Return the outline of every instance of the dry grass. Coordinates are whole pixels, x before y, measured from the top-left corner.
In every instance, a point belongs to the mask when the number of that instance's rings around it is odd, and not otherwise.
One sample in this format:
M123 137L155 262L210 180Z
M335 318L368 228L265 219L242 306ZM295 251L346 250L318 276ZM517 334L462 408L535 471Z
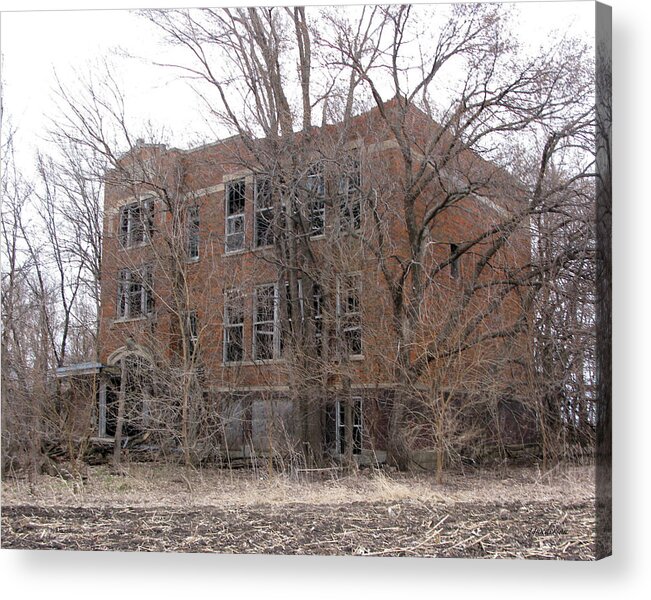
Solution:
M3 483L2 504L6 506L26 505L45 506L90 507L114 506L151 507L216 506L220 507L268 505L299 503L318 505L334 505L355 502L387 502L418 501L430 503L489 502L545 502L559 500L566 502L583 502L594 498L594 467L561 467L544 474L535 468L512 469L503 474L495 471L478 471L448 474L443 485L436 485L430 473L405 475L380 471L365 471L345 476L334 473L325 479L307 481L276 474L247 471L231 471L209 468L190 470L175 465L131 464L126 467L124 475L115 475L107 466L89 467L83 478L43 476L31 484L24 480L9 480Z
M505 473L491 471L448 474L444 484L436 486L432 474L401 474L366 470L345 477L326 470L318 481L292 478L263 471L188 470L174 465L130 464L120 476L103 467L89 467L85 478L43 476L32 484L19 480L4 482L2 500L2 543L4 548L293 554L313 554L557 559L587 560L594 559L595 537L594 468L566 466L544 474L535 469L513 469Z

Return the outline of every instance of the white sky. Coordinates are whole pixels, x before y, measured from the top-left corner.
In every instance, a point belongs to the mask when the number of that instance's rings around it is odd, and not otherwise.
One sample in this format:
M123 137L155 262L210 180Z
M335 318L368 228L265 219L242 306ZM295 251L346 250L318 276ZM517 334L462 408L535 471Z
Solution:
M3 59L2 77L5 114L18 130L16 150L21 165L30 162L48 124L46 115L54 113L53 94L55 71L62 81L74 81L74 69L84 71L88 65L107 55L118 65L118 75L126 93L127 111L136 123L152 122L170 128L172 145L182 147L195 145L203 137L205 142L214 137L204 126L196 101L185 83L175 79L171 71L152 66L146 62L121 57L116 50L119 46L131 54L148 58L159 57L164 50L158 43L154 28L142 18L126 10L79 10L3 12L1 19L0 40ZM535 45L543 43L553 29L571 27L574 33L581 31L589 38L593 30L594 3L580 2L534 2L518 3L522 14L519 32L523 39Z

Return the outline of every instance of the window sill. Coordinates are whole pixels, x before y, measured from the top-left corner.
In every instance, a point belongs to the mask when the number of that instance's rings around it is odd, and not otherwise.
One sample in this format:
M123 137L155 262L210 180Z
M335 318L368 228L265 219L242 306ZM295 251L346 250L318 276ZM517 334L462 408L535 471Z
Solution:
M249 248L245 248L241 249L232 251L225 251L222 255L222 257L238 256L250 252Z
M230 367L253 366L284 364L285 360L281 358L273 358L275 359L253 360L246 360L235 362L222 362L221 365L223 367Z
M133 317L120 317L116 318L113 320L113 324L118 324L134 322L147 320L150 316L151 315L141 315L143 316Z
M199 256L195 257L186 259L186 264L191 264L199 262L200 258Z
M120 244L120 248L125 251L143 248L150 245L151 241L147 240L142 242L131 244L123 245L125 244Z

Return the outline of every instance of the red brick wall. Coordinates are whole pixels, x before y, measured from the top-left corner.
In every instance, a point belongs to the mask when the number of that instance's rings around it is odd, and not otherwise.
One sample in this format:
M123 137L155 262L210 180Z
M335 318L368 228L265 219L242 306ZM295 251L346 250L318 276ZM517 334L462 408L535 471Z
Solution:
M239 139L232 139L187 152L145 146L136 152L137 158L150 157L162 181L172 190L188 192L189 201L200 206L200 260L188 265L187 275L201 330L201 337L207 380L213 387L244 386L281 386L288 383L282 361L269 364L251 364L252 330L252 293L255 285L276 282L276 269L267 258L273 254L272 248L251 251L253 235L253 184L243 165L252 162ZM168 356L175 346L174 316L167 306L170 300L169 266L166 239L171 223L169 213L160 201L156 203L154 236L151 242L138 248L122 249L117 238L120 206L134 199L134 192L146 192L146 186L125 186L109 173L106 186L100 341L101 359L105 363L112 352L125 345L127 339ZM362 312L364 359L351 361L345 368L354 383L372 385L392 381L390 357L395 353L395 337L392 331L390 298L376 261L362 244L353 240L350 244L353 270L363 272ZM407 254L407 244L399 204L391 205L401 168L399 152L375 110L354 121L349 138L362 142L362 187L379 187L386 206L387 231L397 254ZM471 196L441 215L432 231L432 260L446 258L451 244L470 239L500 217L494 210ZM117 319L117 273L121 267L154 264L156 311L154 317L122 322ZM222 366L224 290L238 286L247 294L244 332L245 362L238 366ZM228 255L224 251L225 192L222 187L224 180L235 177L239 173L246 177L246 251ZM442 307L448 310L458 300L465 279L475 264L472 255L460 259L460 279L451 279L448 268L437 276L435 294L430 297L432 314ZM507 265L528 260L529 238L521 233L496 258L495 265ZM498 316L506 321L518 318L520 307L516 296L507 301ZM495 169L467 152L457 168ZM424 141L433 126L417 114L413 119ZM436 195L438 189L433 185L421 194L422 203ZM370 223L365 223L361 235L373 236ZM323 134L335 136L338 130L330 125ZM499 175L494 188L504 185L505 176ZM477 298L475 307L478 311L487 299ZM314 241L317 254L326 241ZM197 195L197 191L207 189L208 193ZM504 206L501 198L494 201Z

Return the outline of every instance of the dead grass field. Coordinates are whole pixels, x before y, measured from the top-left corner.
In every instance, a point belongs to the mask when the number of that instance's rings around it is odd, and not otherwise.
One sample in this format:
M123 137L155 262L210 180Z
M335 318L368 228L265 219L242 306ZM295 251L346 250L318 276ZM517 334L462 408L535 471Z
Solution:
M448 474L443 485L436 485L430 474L407 475L366 470L347 477L327 472L314 476L294 478L260 471L189 470L169 465L130 464L123 475L113 475L107 466L88 467L84 478L42 476L38 481L8 480L2 486L2 548L10 548L290 554L312 554L569 559L588 560L594 558L594 469L590 467L562 467L545 474L533 468L511 469L507 472L477 471Z

